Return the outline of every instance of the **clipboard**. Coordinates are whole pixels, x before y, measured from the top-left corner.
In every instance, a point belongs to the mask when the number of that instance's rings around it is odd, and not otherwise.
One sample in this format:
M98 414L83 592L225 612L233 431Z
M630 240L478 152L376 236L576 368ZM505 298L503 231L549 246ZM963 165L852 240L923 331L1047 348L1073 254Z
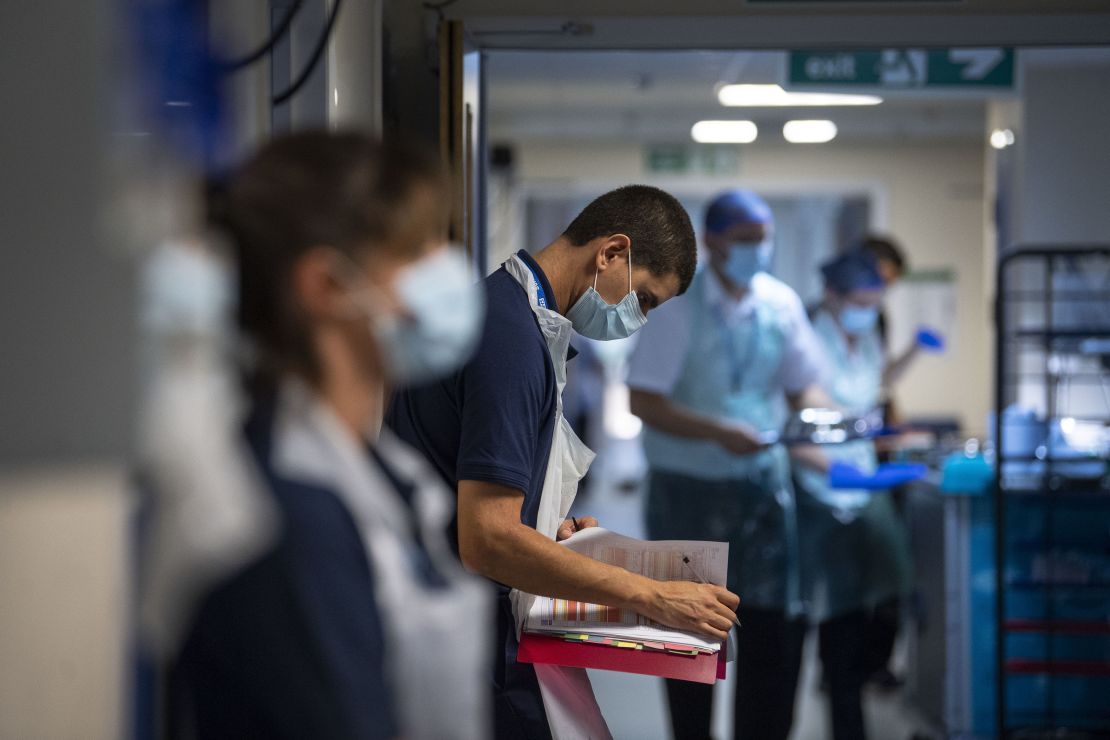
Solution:
M683 655L661 651L622 648L587 642L568 641L563 638L524 632L520 638L517 657L518 662L549 664L649 675L708 684L725 678L727 657L724 648L715 654Z

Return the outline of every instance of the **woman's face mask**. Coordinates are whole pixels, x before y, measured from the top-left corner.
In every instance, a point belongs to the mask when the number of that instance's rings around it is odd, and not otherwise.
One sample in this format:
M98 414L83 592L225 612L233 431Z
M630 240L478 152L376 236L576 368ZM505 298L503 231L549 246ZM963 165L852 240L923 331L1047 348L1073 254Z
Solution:
M411 386L446 377L459 368L469 359L480 337L485 311L484 297L481 286L472 278L465 258L454 248L441 249L403 268L394 279L393 287L398 309L383 309L384 301L373 287L360 287L354 298L369 319L370 331L375 338L388 379L398 386Z
M877 306L864 306L847 302L840 310L838 320L843 330L849 335L858 336L866 333L871 330L877 325L879 310Z
M769 239L759 242L739 242L730 244L727 260L724 265L723 270L730 280L739 286L747 286L758 272L766 272L770 270L773 253L773 245Z
M596 290L598 272L595 271L594 286L589 288L570 309L566 315L577 332L585 337L597 340L609 340L626 338L646 324L647 319L641 310L639 301L632 289L632 273L631 250L629 250L629 291L618 304L608 304Z
M152 253L144 266L142 286L142 325L153 334L164 336L180 334L214 337L221 337L227 334L234 293L232 272L212 251L203 246L168 241Z

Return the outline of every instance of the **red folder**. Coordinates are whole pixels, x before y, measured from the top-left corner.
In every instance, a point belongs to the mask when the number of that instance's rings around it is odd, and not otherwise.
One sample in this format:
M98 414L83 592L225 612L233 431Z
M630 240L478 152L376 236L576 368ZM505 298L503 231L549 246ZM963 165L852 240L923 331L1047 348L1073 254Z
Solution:
M726 657L724 647L716 654L702 654L691 656L665 652L614 647L595 643L572 641L546 635L525 633L521 636L518 652L518 662L554 664L573 667L590 668L657 676L709 684L725 677Z

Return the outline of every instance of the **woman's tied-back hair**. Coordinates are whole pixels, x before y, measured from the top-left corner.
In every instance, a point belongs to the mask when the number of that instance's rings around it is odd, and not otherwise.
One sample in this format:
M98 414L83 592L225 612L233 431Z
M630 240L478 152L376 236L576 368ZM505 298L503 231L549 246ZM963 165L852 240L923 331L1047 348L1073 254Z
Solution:
M438 161L424 149L407 144L387 144L365 134L316 131L286 135L263 146L256 154L209 191L209 217L213 226L228 236L237 259L239 284L238 317L240 328L253 342L263 364L257 369L273 373L295 369L314 381L319 373L306 322L293 298L292 275L296 261L313 248L327 245L354 258L366 250L383 249L400 254L423 245L403 243L396 237L412 216L408 201L420 186L431 187L446 195L446 181Z
M865 237L860 244L859 248L873 255L875 259L888 261L893 265L900 276L908 270L908 264L903 248L891 237L871 234Z

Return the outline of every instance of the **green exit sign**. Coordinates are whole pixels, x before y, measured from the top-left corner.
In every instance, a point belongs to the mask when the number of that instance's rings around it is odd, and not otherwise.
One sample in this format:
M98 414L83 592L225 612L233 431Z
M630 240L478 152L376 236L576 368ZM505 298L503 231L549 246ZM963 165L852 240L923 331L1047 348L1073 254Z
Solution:
M981 88L1012 89L1014 85L1014 52L1008 48L962 48L958 49L890 49L859 51L792 51L789 56L789 84L799 86L854 86L892 88Z
M704 145L664 144L647 146L644 151L644 159L645 169L652 174L661 175L688 174L728 175L735 176L740 172L740 151L738 145Z

